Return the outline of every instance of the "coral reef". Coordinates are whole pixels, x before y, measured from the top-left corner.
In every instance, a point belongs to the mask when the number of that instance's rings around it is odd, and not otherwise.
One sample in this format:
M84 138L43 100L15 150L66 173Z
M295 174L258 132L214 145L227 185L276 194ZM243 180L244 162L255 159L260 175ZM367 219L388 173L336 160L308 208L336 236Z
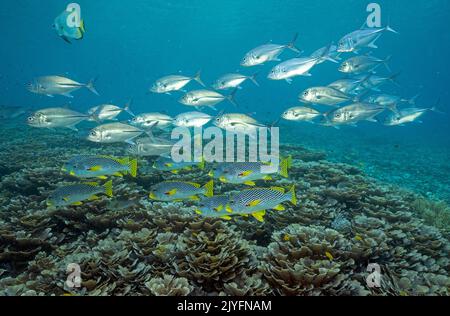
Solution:
M67 132L56 135L37 131L31 142L24 137L8 138L8 133L0 134L0 139L7 141L9 147L1 153L0 206L0 295L222 295L241 296L280 295L449 295L450 289L450 248L448 228L448 205L431 202L409 192L379 182L366 176L358 167L327 161L324 154L291 145L282 146L283 153L295 157L289 179L277 179L260 185L288 187L295 183L299 199L298 207L286 205L286 211L268 211L264 222L260 223L252 218L238 217L231 221L199 217L195 212L194 202L180 203L165 203L153 202L146 198L148 188L162 179L178 179L184 175L162 174L150 168L151 161L144 159L139 160L140 172L137 178L114 178L115 198L139 201L129 209L108 210L109 200L105 197L80 206L47 211L45 200L49 193L58 186L75 181L59 171L63 162L76 154L95 154L126 155L121 146L110 146L103 148L93 146ZM366 281L369 262L380 265L382 277L380 287L369 287ZM72 264L78 265L81 272L81 287L71 288L66 282L69 275L67 268ZM189 172L190 180L202 183L208 178L206 169ZM227 184L216 184L216 194L241 188ZM67 139L71 139L78 149L67 148ZM26 128L17 134L29 136Z

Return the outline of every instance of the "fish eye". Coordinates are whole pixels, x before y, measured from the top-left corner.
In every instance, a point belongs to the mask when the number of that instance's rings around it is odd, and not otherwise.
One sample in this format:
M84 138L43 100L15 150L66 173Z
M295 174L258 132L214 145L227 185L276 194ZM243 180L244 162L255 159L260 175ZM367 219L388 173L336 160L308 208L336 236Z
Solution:
M28 117L28 121L31 122L35 119L32 117Z
M92 136L96 136L97 135L96 131L93 131L89 134Z
M304 96L308 96L309 92L307 91L306 90L303 94Z
M337 118L340 118L341 116L341 114L335 114L336 119Z

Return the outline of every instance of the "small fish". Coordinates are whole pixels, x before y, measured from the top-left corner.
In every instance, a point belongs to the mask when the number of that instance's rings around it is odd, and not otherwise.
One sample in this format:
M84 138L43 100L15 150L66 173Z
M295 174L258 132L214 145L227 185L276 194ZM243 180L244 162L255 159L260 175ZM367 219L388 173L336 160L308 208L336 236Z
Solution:
M227 131L237 133L246 133L254 131L260 127L266 127L251 117L245 114L239 113L229 113L227 114L223 114L219 116L215 119L214 124L218 127Z
M226 207L227 211L232 214L237 214L241 215L250 214L258 220L262 222L266 213L266 210L273 209L280 211L285 210L285 209L282 203L289 201L294 205L298 204L295 192L295 186L291 186L293 187L287 192L282 188L275 187L271 188L256 188L242 191L235 194L231 195L230 200Z
M400 103L409 103L410 105L414 105L415 101L418 97L418 95L410 99L404 99L399 96L397 96L386 94L377 94L367 97L364 101L364 102L377 104L381 106L383 106L389 109L393 112L396 113L398 112L397 107Z
M382 113L385 109L384 107L366 103L355 103L332 111L326 114L326 118L333 126L340 125L354 125L360 121L364 121L377 122L374 117Z
M148 113L140 114L136 116L132 119L130 120L130 124L141 128L146 128L155 126L157 128L161 129L165 129L169 127L173 124L173 118L168 115L161 113L156 112L152 113Z
M54 19L53 27L59 36L65 41L71 45L71 39L75 40L79 40L83 39L85 33L85 29L84 20L82 19L79 27L76 26L70 27L67 22L72 12L65 10L59 16Z
M214 167L209 174L210 176L220 180L222 183L243 184L250 186L254 186L257 184L253 181L262 180L272 180L271 174L262 173L263 166L268 166L268 163L256 162L236 162L232 163L221 163ZM284 158L280 163L279 170L273 173L272 174L279 173L283 177L287 178L289 166L292 164L292 157Z
M20 117L28 112L29 110L19 106L0 106L0 120L16 119L16 118Z
M284 112L282 115L282 118L289 121L296 121L313 122L313 120L323 115L322 114L322 113L312 108L308 107L292 107Z
M294 46L299 34L295 34L294 38L288 45L266 44L258 47L252 50L245 55L241 62L241 66L247 67L251 67L264 64L264 63L272 61L280 61L279 57L285 49L289 49L293 51L298 54L302 52Z
M389 56L385 59L381 59L368 55L363 56L356 56L348 59L342 63L338 70L341 72L349 74L359 74L372 72L376 70L380 66L384 64L388 71L391 71L388 63L393 56Z
M306 89L303 93L300 94L299 99L304 102L322 105L331 106L337 106L343 103L354 100L354 97L343 93L340 91L330 87L314 87Z
M218 195L220 196L207 197L200 200L197 205L196 213L203 217L212 218L221 218L227 220L231 220L230 214L226 210L226 206L229 200L229 195Z
M334 259L333 255L329 252L327 251L326 250L325 255L330 261L333 261Z
M332 44L329 48L329 50L328 54L324 54L328 48L327 46L321 48L317 50L310 55L311 58L320 58L320 59L317 63L317 64L321 64L327 61L333 62L334 63L338 63L340 59L339 57L341 53L340 54L337 50L337 46ZM323 59L319 57L324 56Z
M154 84L150 89L151 92L161 94L169 94L172 92L181 90L192 81L198 82L201 86L205 87L205 85L201 79L201 70L194 77L190 77L179 75L173 75L167 76L157 80Z
M175 143L172 141L161 138L151 137L147 137L145 138L141 138L136 140L134 144L132 144L127 148L128 152L134 155L142 157L161 156L166 156L170 154Z
M134 144L133 140L138 137L147 132L141 129L127 124L121 123L112 123L108 124L101 125L91 130L87 138L87 140L98 143L118 143L125 142L130 144Z
M161 156L154 162L153 167L155 169L159 171L170 172L174 174L178 174L181 170L192 170L193 167L199 167L200 169L204 169L205 167L205 162L203 161L199 163L200 162L174 162L172 158L163 156Z
M174 120L174 125L180 127L201 127L209 123L213 118L213 117L207 114L200 112L186 112L188 113L183 113L178 115Z
M102 121L112 120L117 120L117 117L123 112L127 112L129 115L134 116L133 112L130 110L130 106L131 102L130 102L126 104L124 108L122 108L118 106L110 104L103 104L92 108L88 110L88 114L89 114L94 118L92 119L99 122Z
M329 85L327 86L329 87L339 91L347 95L357 95L358 93L358 88L360 92L362 83L363 85L365 81L366 80L370 79L366 76L360 79L354 79L350 78L337 80Z
M229 96L225 96L215 91L207 90L196 90L186 93L179 101L180 103L185 105L194 107L198 109L205 107L209 107L215 110L217 109L214 106L226 100L227 100L235 106L238 106L234 98L236 91L235 89Z
M188 182L176 181L166 181L153 186L149 195L150 199L160 201L170 201L195 200L195 201L199 200L198 195L203 195L207 197L213 197L213 187L214 183L212 180L202 187L200 184Z
M251 76L247 76L240 74L236 74L230 73L232 74L227 74L221 77L213 84L213 88L216 90L223 90L239 88L245 81L250 80L257 86L259 87L259 83L256 80L258 73L255 74Z
M322 61L327 59L329 55L330 51L331 45L324 50L322 55L315 57L297 58L291 59L281 63L273 68L267 77L268 79L273 80L286 80L290 85L292 82L292 78L299 76L304 76L308 77L311 76L310 70Z
M37 94L46 95L52 97L55 95L60 95L68 97L73 98L71 93L82 88L86 88L96 95L100 95L97 91L94 86L96 79L92 79L89 83L85 84L79 83L71 79L59 76L45 76L43 77L39 77L35 79L29 84L27 86L28 91Z
M286 241L290 241L291 240L291 236L287 234L286 233L283 237L283 240Z
M368 89L376 91L380 91L379 88L380 87L385 84L390 83L395 84L393 85L399 86L398 82L397 84L397 79L400 75L400 73L396 73L388 77L384 77L378 76L374 74L368 74L370 75L364 74L355 76L355 79L359 80L363 80L362 81L359 87L357 87L356 91L365 90L363 89Z
M51 194L47 201L47 205L51 208L55 208L67 206L71 205L75 206L82 205L84 200L93 200L98 199L97 194L104 194L109 197L113 197L112 186L112 181L109 181L102 186L97 183L91 183L77 184L65 186L57 189Z
M357 235L355 236L355 240L362 242L363 240L363 238L361 236Z
M140 201L138 199L134 198L122 198L120 199L110 200L107 205L105 209L112 211L118 211L127 210L141 205Z
M359 30L355 31L344 36L338 43L338 47L337 51L342 53L347 52L357 52L363 48L370 48L374 49L378 48L375 43L382 35L383 33L390 32L398 34L398 32L393 29L389 26L382 28L363 28Z
M389 126L402 126L409 123L418 122L420 123L419 119L424 115L429 112L433 112L442 113L435 107L426 109L418 108L408 108L399 110L398 113L394 113L385 120L384 125Z
M91 116L74 111L67 108L45 108L47 109L42 109L35 112L30 115L27 120L27 124L34 127L41 128L68 128L73 130L78 131L75 126L82 121L89 120Z
M130 160L129 158L121 159L105 156L76 156L70 160L63 166L62 171L79 178L98 178L105 179L109 176L117 176L121 177L125 174L129 174L133 177L137 177L137 159Z

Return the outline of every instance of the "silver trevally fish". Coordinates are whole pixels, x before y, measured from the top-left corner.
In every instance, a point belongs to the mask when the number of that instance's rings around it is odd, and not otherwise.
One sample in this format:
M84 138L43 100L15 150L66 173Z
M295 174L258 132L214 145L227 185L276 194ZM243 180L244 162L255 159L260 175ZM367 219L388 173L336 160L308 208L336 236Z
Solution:
M19 117L29 112L29 110L23 107L17 106L0 106L0 120L14 119Z
M161 94L170 94L170 92L179 91L181 90L192 81L198 82L201 86L205 87L205 85L201 79L201 72L199 71L194 77L190 77L179 75L174 75L166 76L157 80L150 89L151 92Z
M72 27L68 25L67 21L69 17L72 13L66 10L64 10L60 15L55 18L53 25L53 27L57 33L58 36L71 45L71 39L75 40L79 40L83 39L85 32L84 20L82 19L79 27L74 26Z
M213 118L213 117L205 113L199 112L194 112L188 112L177 115L174 120L174 125L180 127L201 127L209 123Z
M258 220L262 222L266 213L266 210L273 209L280 211L286 210L282 204L283 203L289 201L294 205L297 205L297 199L295 191L295 186L294 186L287 192L282 188L277 187L267 188L257 188L245 190L231 195L228 203L226 209L230 214L237 215L248 215L250 214Z
M215 119L214 124L218 127L227 131L238 133L244 133L254 131L259 127L266 127L262 124L261 124L256 120L249 116L245 114L237 113L226 113L228 114L223 114L219 116Z
M402 126L409 123L418 122L420 123L419 118L428 112L432 111L433 112L442 113L435 107L426 109L416 108L407 108L399 110L398 113L394 113L385 120L384 124L387 126Z
M282 118L289 121L296 121L313 122L313 120L323 115L322 114L322 113L312 108L308 107L297 106L299 107L293 107L288 109L282 114Z
M45 76L43 77L39 77L34 79L31 83L27 85L27 89L32 93L46 95L52 97L55 95L62 95L70 98L74 98L71 93L82 88L86 88L96 95L100 95L97 91L94 86L96 79L92 79L89 83L85 84L77 82L68 78L60 76Z
M368 89L375 91L379 91L381 90L379 88L383 85L387 83L391 83L397 86L399 86L398 81L397 83L397 78L400 74L399 72L388 77L383 77L372 74L367 75L365 74L357 75L354 79L358 80L362 80L361 84L355 90L359 92Z
M97 194L103 193L109 197L113 197L112 185L112 181L109 181L103 185L94 182L92 183L87 183L70 185L58 188L50 195L47 201L47 205L51 208L55 208L73 205L74 206L78 206L83 204L82 202L86 200L90 200L90 201L98 199Z
M330 61L334 63L338 63L340 59L340 54L342 54L337 51L337 46L335 45L331 45L330 47L326 46L319 49L314 52L309 56L312 58L320 58L320 60L316 64L320 64L326 61ZM328 49L329 49L328 53L324 54ZM321 58L319 57L324 56Z
M268 79L275 80L286 80L289 84L292 83L292 78L298 76L311 76L309 71L316 65L317 65L320 59L318 58L307 57L305 58L297 58L291 59L280 64L274 67L268 75Z
M61 108L48 108L39 110L30 115L27 120L27 124L34 127L43 128L68 128L73 130L78 131L75 126L79 123L85 120L89 120L91 116L81 113L65 108L59 107Z
M369 79L367 75L363 78L359 79L355 78L351 78L339 79L328 85L328 87L335 89L345 94L350 95L357 95L363 89L360 89L364 82Z
M130 106L130 102L126 104L124 108L122 108L118 106L110 104L103 104L98 106L92 107L92 108L88 110L88 114L90 114L93 118L93 120L98 121L117 120L117 117L123 112L127 112L129 115L134 116L134 113L131 111Z
M268 44L263 45L256 48L247 53L244 57L241 62L241 66L250 67L264 64L264 63L272 61L280 61L279 56L285 49L289 49L299 54L302 52L299 49L295 47L295 43L298 37L298 34L295 34L295 36L291 43L286 45Z
M379 48L374 44L381 36L384 32L390 32L398 34L398 32L393 29L389 26L382 28L363 28L359 30L355 31L344 36L338 43L338 52L344 53L345 52L356 52L362 48Z
M138 137L147 132L139 128L126 124L116 122L118 123L113 123L101 125L91 130L87 138L90 141L98 143L118 143L125 142L130 144L134 144L133 140Z
M330 106L337 106L345 102L354 100L354 97L346 94L340 91L330 87L313 87L307 89L302 93L299 96L300 101L316 104Z
M235 106L237 106L236 101L235 103L234 96L237 90L234 90L229 96L225 96L215 91L207 90L197 90L186 93L179 101L180 103L185 105L194 107L199 109L203 107L209 107L215 110L214 106L220 103L225 100L227 100Z
M231 73L225 75L221 77L213 84L213 88L216 90L224 90L231 89L240 88L241 84L248 80L251 80L255 85L259 87L259 83L256 80L258 73L255 74L251 76L248 76L240 74L235 74Z
M405 99L398 96L386 94L378 94L367 97L364 101L364 102L369 103L374 103L385 107L389 109L394 112L398 112L397 107L399 104L404 103L409 103L410 105L414 105L415 101L418 97L418 95L410 99Z
M143 128L153 127L153 126L160 129L165 129L169 127L173 124L173 118L169 115L157 112L153 112L155 113L146 113L140 114L131 119L130 122L131 125Z
M144 157L161 156L165 156L170 154L175 143L174 141L168 140L162 138L152 137L147 137L145 138L141 138L136 140L134 144L130 144L128 148L128 152L134 155Z
M354 125L361 121L377 122L374 117L380 114L385 110L385 107L372 104L364 103L356 103L336 109L330 112L325 115L326 119L332 126L345 125Z
M391 71L389 65L388 67L388 63L392 56L389 56L385 59L380 59L373 56L365 55L363 56L357 56L350 58L342 63L339 68L339 71L344 73L351 74L360 74L365 73L372 72L382 65L385 65L388 71Z
M198 202L196 206L196 210L195 212L203 217L212 218L221 218L227 220L231 220L230 213L226 210L226 206L229 201L229 195L217 195L217 196L201 198Z

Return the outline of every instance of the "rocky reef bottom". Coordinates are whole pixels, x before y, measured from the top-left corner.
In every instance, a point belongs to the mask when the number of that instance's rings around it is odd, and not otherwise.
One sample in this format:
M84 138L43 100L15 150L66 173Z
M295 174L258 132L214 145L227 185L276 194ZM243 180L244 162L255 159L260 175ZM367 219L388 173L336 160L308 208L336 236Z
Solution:
M147 199L148 188L164 179L185 179L202 183L208 180L207 171L197 170L171 175L151 171L151 161L140 160L139 176L135 178L114 178L115 197L140 201L128 209L109 210L107 197L84 205L51 211L46 209L45 201L51 191L59 186L76 181L60 172L61 164L75 154L94 154L125 155L122 146L99 147L74 136L71 132L52 132L13 127L0 132L3 149L0 155L0 295L231 295L235 296L288 295L448 295L450 291L450 277L448 207L445 203L436 203L370 178L355 166L329 162L323 154L293 145L284 145L281 150L284 155L292 154L294 161L289 178L257 185L289 187L296 183L299 200L298 207L288 206L285 211L269 211L263 224L252 218L239 217L231 221L203 218L195 214L193 206L179 203L153 203ZM79 265L81 274L81 288L71 288L66 285L70 264ZM369 283L372 271L369 264L376 264L380 269L380 284ZM231 184L216 184L216 194L239 189Z

